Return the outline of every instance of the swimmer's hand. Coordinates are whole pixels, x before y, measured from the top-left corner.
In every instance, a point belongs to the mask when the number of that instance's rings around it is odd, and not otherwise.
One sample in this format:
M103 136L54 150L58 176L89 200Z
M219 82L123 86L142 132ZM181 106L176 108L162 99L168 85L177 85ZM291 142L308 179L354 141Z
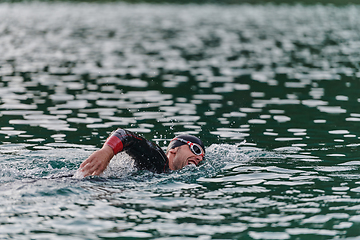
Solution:
M92 175L100 175L106 168L114 155L113 149L109 146L105 144L101 149L96 151L89 156L80 166L80 173L81 171L84 177Z

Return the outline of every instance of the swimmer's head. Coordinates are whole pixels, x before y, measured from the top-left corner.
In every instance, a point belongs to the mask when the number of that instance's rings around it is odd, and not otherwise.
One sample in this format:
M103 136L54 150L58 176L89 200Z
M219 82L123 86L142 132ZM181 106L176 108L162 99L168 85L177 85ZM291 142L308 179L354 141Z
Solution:
M205 148L203 143L198 137L191 135L181 134L183 135L179 135L172 139L167 148L166 152L167 152L171 149L184 145L189 145L190 150L196 155L202 155L202 157L205 157Z
M169 168L172 170L178 170L188 165L193 165L197 166L205 158L205 148L203 142L198 138L194 136L190 135L180 135L171 140L167 150L166 154L168 158Z

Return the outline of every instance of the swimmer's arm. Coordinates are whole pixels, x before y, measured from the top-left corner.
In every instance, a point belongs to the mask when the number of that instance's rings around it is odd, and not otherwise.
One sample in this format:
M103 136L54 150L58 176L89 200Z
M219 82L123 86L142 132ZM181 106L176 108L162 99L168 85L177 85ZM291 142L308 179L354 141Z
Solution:
M129 131L122 129L117 129L106 141L102 148L100 150L96 151L87 158L80 166L80 170L85 177L92 175L99 175L105 170L113 156L134 144L135 141L139 140L139 137Z
M83 173L84 177L92 175L99 175L105 170L113 156L114 156L114 151L109 145L105 144L104 145L101 149L96 151L89 156L80 166L80 171Z

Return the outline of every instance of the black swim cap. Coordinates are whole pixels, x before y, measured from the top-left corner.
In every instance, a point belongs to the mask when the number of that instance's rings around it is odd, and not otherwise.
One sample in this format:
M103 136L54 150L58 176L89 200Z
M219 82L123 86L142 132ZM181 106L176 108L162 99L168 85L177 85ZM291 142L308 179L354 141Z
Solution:
M203 143L198 137L191 135L183 134L175 137L169 144L167 148L167 152L171 149L178 147L182 145L183 145L187 144L178 140L176 140L176 138L185 139L183 140L189 141L196 144L200 145L204 152L205 155L205 148Z

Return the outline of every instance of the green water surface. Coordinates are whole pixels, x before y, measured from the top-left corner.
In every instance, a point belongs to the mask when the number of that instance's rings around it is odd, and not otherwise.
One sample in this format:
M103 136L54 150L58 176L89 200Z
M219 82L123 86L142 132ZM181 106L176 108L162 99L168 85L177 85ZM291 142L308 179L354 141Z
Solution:
M351 5L340 7L329 6L213 5L161 5L110 3L23 3L0 3L0 239L360 239L360 179L359 175L360 117L359 76L360 48L360 7ZM190 166L168 174L156 174L134 169L130 158L120 153L101 177L81 178L76 172L81 162L95 150L100 148L110 133L118 127L129 129L165 147L175 134L188 133L200 136L206 145L206 162L199 167Z

